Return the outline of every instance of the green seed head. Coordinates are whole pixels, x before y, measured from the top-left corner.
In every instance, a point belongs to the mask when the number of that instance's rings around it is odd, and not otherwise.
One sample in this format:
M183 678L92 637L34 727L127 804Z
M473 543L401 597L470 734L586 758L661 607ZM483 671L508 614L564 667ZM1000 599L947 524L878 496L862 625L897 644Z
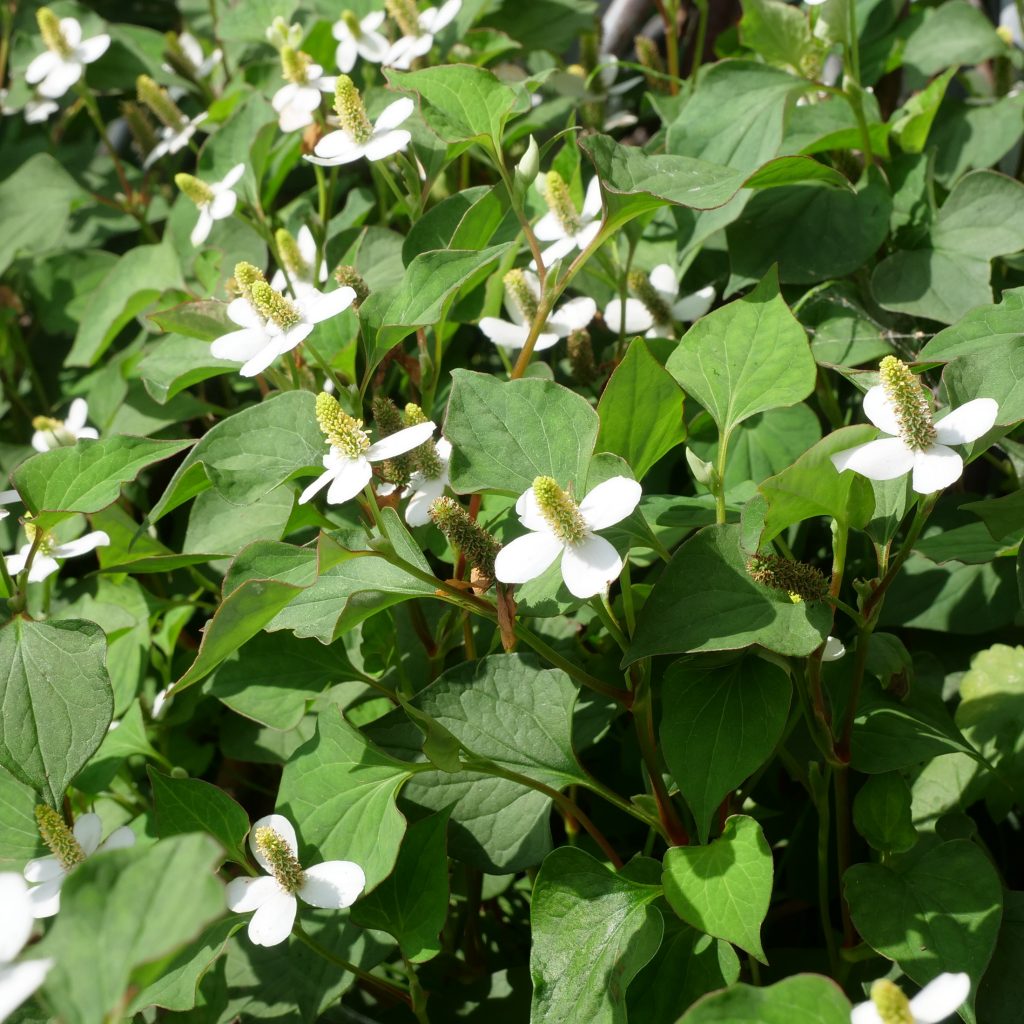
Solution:
M251 286L249 290L250 301L258 313L266 320L274 323L283 330L293 327L301 321L301 315L296 305L287 299L279 292L274 289L265 281L256 281Z
M788 593L792 600L813 602L822 600L828 595L828 582L823 574L816 568L805 563L789 560L773 555L756 555L749 562L747 568L749 575L757 582L764 586Z
M873 983L870 992L870 997L876 1008L883 1024L915 1024L908 999L899 987L889 980L881 979Z
M257 283L266 283L263 272L250 263L242 261L236 264L233 276L239 295L252 303L252 287Z
M197 207L202 207L212 202L214 196L210 187L200 179L190 174L181 172L175 175L175 182L180 191L186 195Z
M445 536L451 545L463 554L469 564L489 580L494 579L494 560L502 545L497 540L471 518L467 511L452 498L440 497L431 503L428 513L432 521Z
M596 367L590 333L584 329L571 331L567 339L567 350L574 377L579 384L586 385L592 383L597 375Z
M335 91L334 106L342 128L356 143L364 144L372 137L373 127L368 117L359 91L349 76L342 74L337 77Z
M72 48L60 27L60 20L48 7L40 7L36 14L38 26L44 43L49 50L65 58L71 56Z
M522 269L513 269L504 275L503 282L510 301L519 312L525 323L531 323L537 315L538 305L538 300L528 283Z
M312 269L302 257L296 239L284 228L280 228L275 233L275 241L279 257L285 269L290 277L300 280L309 280L312 276Z
M280 52L280 57L282 72L282 76L286 81L297 84L306 84L308 77L308 68L313 63L310 55L291 46L284 46Z
M415 0L385 0L385 7L390 17L398 26L404 36L416 36L420 34L419 19L419 13Z
M160 86L149 76L144 74L137 77L137 97L138 101L148 107L163 124L171 128L180 128L187 120L183 113L164 88Z
M539 475L533 482L533 490L541 513L556 536L565 543L574 544L581 542L586 534L586 526L577 504L566 492L562 490L553 478Z
M881 360L879 368L880 383L886 396L894 407L902 439L912 450L923 451L935 443L936 435L927 394L920 382L907 365L893 356L887 356Z
M268 826L262 826L256 830L254 838L256 846L270 865L274 877L283 890L293 895L297 894L305 883L305 875L298 861L281 835Z
M121 114L127 125L137 152L143 158L149 154L158 142L152 123L142 106L133 101L123 101L120 105Z
M568 234L576 234L580 229L580 221L579 214L572 199L568 186L560 174L555 171L549 171L545 177L545 199L549 208L564 229Z
M51 853L60 863L67 872L86 859L86 855L73 833L68 827L59 813L52 808L44 805L36 805L35 816L41 838Z
M333 448L340 453L352 458L360 457L370 446L369 437L363 429L362 421L353 418L342 410L336 398L326 392L321 392L316 399L316 416L321 430Z
M342 286L350 287L356 292L356 298L353 304L357 309L368 296L370 291L364 279L353 265L340 265L334 272L335 280Z
M360 39L363 35L362 30L358 16L351 10L345 9L340 16L340 20L345 24L349 31L356 40Z
M627 285L631 293L643 303L650 313L656 324L671 327L673 318L671 310L652 284L647 274L638 270L629 272L627 279Z
M418 471L428 479L435 479L441 476L444 468L433 439L429 439L420 446L409 453L410 458ZM428 418L419 406L413 403L408 403L405 407L403 418L405 428L429 422Z

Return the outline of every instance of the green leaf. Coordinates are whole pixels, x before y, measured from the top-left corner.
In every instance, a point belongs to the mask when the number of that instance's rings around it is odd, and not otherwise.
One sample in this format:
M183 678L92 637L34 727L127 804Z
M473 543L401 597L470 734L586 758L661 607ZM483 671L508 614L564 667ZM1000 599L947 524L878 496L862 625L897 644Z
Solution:
M777 0L743 0L743 15L739 27L741 43L763 56L768 63L789 66L798 72L813 75L823 62L825 53L823 44L812 35L809 21L804 11Z
M391 69L385 70L388 83L400 90L416 92L422 98L421 113L428 126L446 143L492 140L493 147L500 149L503 128L518 95L488 70L463 64L424 68L420 70L401 72Z
M696 820L700 842L707 843L711 823L724 797L751 775L770 757L786 725L792 693L791 681L781 667L752 656L720 669L703 669L687 662L676 662L666 672L661 685L662 713L660 728L661 748L672 774Z
M317 733L291 757L285 767L278 796L278 811L294 822L300 839L300 851L309 850L322 860L341 859L357 862L367 874L367 891L374 889L393 870L407 824L394 803L399 791L416 770L378 750L345 720L338 707L328 707L317 718Z
M851 1005L835 982L817 975L797 974L764 988L740 984L710 995L698 1002L679 1020L679 1024L849 1024Z
M177 334L189 339L195 339L209 343L237 328L227 316L227 304L221 301L204 299L180 304L151 314L147 318L153 321L166 332ZM237 369L237 362L230 362L229 365Z
M949 0L936 8L926 11L925 21L908 37L902 63L923 75L929 77L953 65L971 65L980 63L990 58L1005 55L1007 50L988 17L965 0Z
M951 406L958 406L978 397L993 398L998 404L997 424L1013 425L1024 419L1024 337L1005 340L1000 344L986 346L983 354L975 353L955 359L945 367L942 377ZM980 451L981 447L975 444L974 451ZM982 448L985 442L979 442Z
M531 908L532 941L529 967L534 988L530 1020L537 1024L626 1024L626 993L631 981L658 950L664 929L663 917L652 902L660 896L659 887L639 884L606 867L581 850L565 847L552 852L545 860L534 884Z
M931 82L924 90L913 95L901 108L894 112L891 118L893 136L905 153L922 153L933 123L949 84L958 69L954 65Z
M20 871L26 862L36 856L40 848L41 843L34 815L34 808L37 801L31 788L21 783L5 770L0 767L0 869Z
M672 847L665 855L663 881L666 898L678 915L691 926L713 936L730 941L763 962L767 962L761 945L760 930L770 902L773 872L771 851L760 827L754 819L741 815L732 815L727 820L721 836L704 847Z
M620 455L629 464L638 480L642 480L650 468L663 456L687 437L683 411L684 394L671 376L651 354L646 344L637 338L627 348L625 357L612 374L602 393L597 410L601 420L596 449Z
M713 418L726 441L734 427L748 417L765 410L796 404L812 392L817 371L805 333L782 298L775 275L771 273L748 295L706 315L691 327L669 358L666 367L687 393L697 399Z
M187 833L202 832L209 834L219 842L230 859L244 867L249 863L245 850L245 839L249 829L249 818L244 809L223 790L199 779L177 778L163 774L150 768L149 777L153 792L157 832L161 838Z
M806 656L824 641L831 623L832 615L826 604L793 603L787 595L756 584L745 571L747 558L740 546L740 526L725 525L704 528L679 548L663 572L638 618L637 630L625 660L627 664L651 655L739 649L756 643L788 656Z
M918 839L913 824L911 805L911 791L903 777L894 771L869 777L856 795L853 806L853 820L857 830L875 850L888 854L907 852Z
M82 792L96 794L107 790L115 774L128 757L138 755L148 759L158 760L159 755L148 740L140 702L136 698L131 703L118 720L116 728L109 731L86 767L74 778L74 788Z
M994 1024L1013 1024L1017 1019L1024 994L1024 892L1005 891L1004 896L1004 910L1001 929L995 952L978 991L977 1002L979 1019Z
M1024 339L1024 287L1004 290L999 302L971 310L955 323L936 334L920 350L918 358L922 361L948 361L963 357L977 357L1005 350L1006 343Z
M966 972L971 978L971 995L959 1012L971 1024L975 1021L973 1007L978 985L995 948L1002 911L1002 887L998 876L987 856L969 840L956 840L932 846L919 856L912 854L898 860L892 868L878 864L856 864L843 875L844 892L853 921L862 938L880 954L897 963L902 971L921 986L944 972Z
M552 381L525 379L503 382L492 376L463 370L452 371L452 389L442 432L453 446L450 468L452 488L461 494L490 489L517 495L529 488L538 475L550 475L562 486L572 485L576 494L585 494L586 473L599 431L599 417L583 397Z
M91 513L100 511L119 499L121 484L134 480L143 469L190 447L192 441L161 441L147 438L116 435L96 440L82 439L72 446L64 446L36 454L21 464L13 474L14 482L22 499L35 516L46 512ZM41 515L40 525L44 528L64 517Z
M363 927L386 931L397 939L405 957L415 964L433 959L441 950L439 937L448 913L449 890L446 839L448 812L444 811L427 817L409 826L392 873L376 890L357 902L352 912L353 922Z
M135 366L134 375L143 381L147 391L157 402L165 403L184 390L209 378L227 373L237 373L238 362L218 359L211 355L209 343L176 334L172 334L157 340L144 358Z
M106 640L101 628L90 622L75 620L38 622L15 616L0 632L0 667L0 704L5 710L0 722L0 764L20 781L31 787L51 806L60 807L67 786L102 743L113 714L113 695L105 664Z
M213 870L220 857L217 845L207 836L190 835L163 840L153 845L113 851L86 860L66 879L61 894L62 911L44 940L34 951L54 957L55 965L47 976L44 991L60 1019L71 1024L96 1024L121 1004L134 967L173 953L196 936L206 924L225 913L223 887Z

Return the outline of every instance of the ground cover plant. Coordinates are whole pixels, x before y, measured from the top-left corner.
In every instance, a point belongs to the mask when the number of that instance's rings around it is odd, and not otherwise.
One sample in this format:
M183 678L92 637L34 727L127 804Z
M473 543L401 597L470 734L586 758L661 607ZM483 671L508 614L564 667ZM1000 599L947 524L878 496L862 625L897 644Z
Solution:
M486 1022L490 1024L807 1024L1016 1023L1024 1003L1024 554L1024 221L1021 5L945 0L665 0L597 5L593 0L278 0L76 5L0 5L0 503L0 1020L31 1022Z

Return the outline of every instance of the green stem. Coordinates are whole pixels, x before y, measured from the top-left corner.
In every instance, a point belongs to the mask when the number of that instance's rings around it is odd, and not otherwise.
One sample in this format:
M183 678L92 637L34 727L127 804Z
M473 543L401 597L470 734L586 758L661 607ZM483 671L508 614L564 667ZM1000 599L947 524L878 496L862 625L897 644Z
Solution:
M706 42L709 14L708 0L695 0L698 11L698 24L692 58L690 77L690 87L693 91L697 86Z
M838 951L829 908L830 816L830 781L831 767L826 765L823 773L822 784L817 792L816 806L818 817L817 848L818 870L817 874L819 914L830 966L830 972L833 978L838 977L840 973L840 965Z
M629 643L616 619L608 602L607 592L591 599L590 604L624 654L628 649Z
M341 394L344 388L341 382L326 360L313 345L308 337L303 344L325 376L335 385L336 393Z
M849 794L849 769L845 765L836 769L833 776L836 808L836 838L837 860L836 868L840 894L840 901L843 929L843 947L848 948L856 945L857 934L852 921L848 904L843 894L843 878L850 865L851 857L851 808Z
M719 435L719 443L716 458L715 472L716 478L715 482L716 524L725 524L727 520L726 498L725 491L725 476L728 447L730 436L728 432L721 431Z

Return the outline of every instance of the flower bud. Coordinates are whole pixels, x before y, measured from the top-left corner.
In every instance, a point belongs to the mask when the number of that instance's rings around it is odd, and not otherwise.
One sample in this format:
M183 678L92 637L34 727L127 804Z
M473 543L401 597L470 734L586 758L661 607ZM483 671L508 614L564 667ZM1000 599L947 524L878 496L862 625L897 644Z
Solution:
M161 122L168 127L178 129L188 120L166 90L155 82L150 76L143 74L137 77L136 84L138 101L148 107Z
M353 305L357 310L362 303L368 296L370 291L363 277L359 273L353 265L341 265L335 269L333 276L340 286L352 288L357 295Z
M296 49L302 39L302 29L300 24L288 24L282 16L276 16L265 34L267 39L278 51L289 46Z
M719 484L717 472L711 461L702 461L690 447L685 449L687 463L696 482L708 488L712 493L716 492Z
M254 284L258 282L266 282L263 272L248 262L243 261L236 264L234 271L233 279L237 288L239 295L252 303L251 291Z
M538 175L540 167L540 155L539 148L532 133L529 139L526 151L515 168L515 183L524 190L534 182Z

